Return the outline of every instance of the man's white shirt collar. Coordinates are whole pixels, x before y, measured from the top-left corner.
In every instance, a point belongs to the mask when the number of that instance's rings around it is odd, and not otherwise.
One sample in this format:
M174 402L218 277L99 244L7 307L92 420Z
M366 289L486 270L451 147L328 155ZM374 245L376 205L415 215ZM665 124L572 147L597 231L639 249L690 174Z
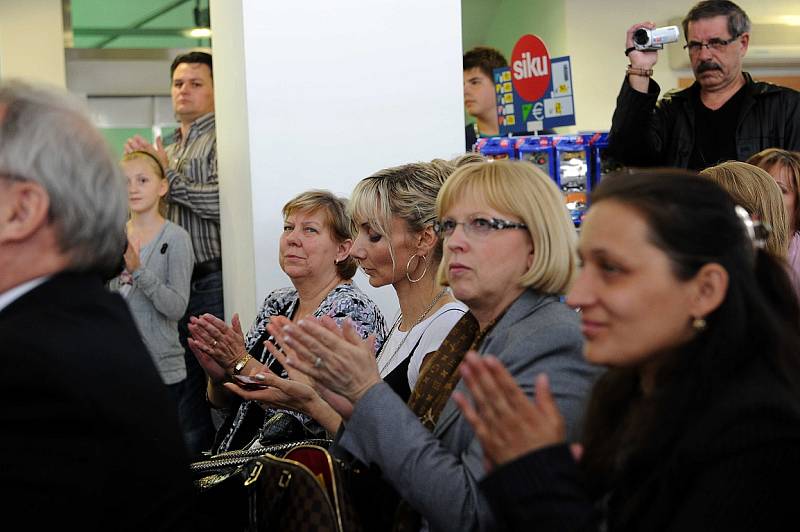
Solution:
M50 276L43 276L23 283L8 290L0 295L0 312L12 303L50 278Z

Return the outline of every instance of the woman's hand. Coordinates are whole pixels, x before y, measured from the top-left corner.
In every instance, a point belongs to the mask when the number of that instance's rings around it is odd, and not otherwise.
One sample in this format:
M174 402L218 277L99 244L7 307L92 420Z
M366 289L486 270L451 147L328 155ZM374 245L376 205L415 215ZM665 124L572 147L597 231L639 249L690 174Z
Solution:
M140 242L135 238L128 238L128 244L124 253L125 269L130 273L135 272L141 265L139 254L140 248Z
M236 363L247 355L244 342L244 337L238 315L234 313L230 327L224 321L210 314L204 314L198 317L190 317L188 328L194 341L190 346L194 345L193 351L197 357L196 349L211 358L227 374L231 374ZM198 361L203 365L203 361L198 357Z
M212 384L220 384L226 379L227 375L225 369L216 362L211 356L207 354L204 347L202 347L200 343L192 337L188 337L187 340L188 346L207 375L211 380Z
M344 397L331 391L323 386L315 383L313 379L300 371L287 362L288 357L297 357L297 353L285 343L284 328L292 323L287 317L277 316L270 320L267 329L274 339L276 343L268 342L263 343L267 349L285 369L289 378L294 381L305 384L316 391L318 397L328 404L335 412L339 418L349 419L352 414L353 406L351 402ZM314 414L305 412L321 422ZM334 321L335 332L340 332ZM275 343L285 347L278 349ZM330 433L336 431L328 429ZM339 421L337 418L337 427Z
M255 374L255 378L261 380L268 388L253 390L246 389L233 382L226 382L224 385L226 389L247 400L253 400L271 407L281 408L298 411L312 416L311 405L316 401L321 401L320 397L311 387L304 383L282 378L267 369Z
M231 382L227 382L223 385L227 390L247 400L257 401L264 407L275 407L298 411L310 416L318 422L330 433L335 433L338 429L342 419L320 396L316 391L307 384L280 377L265 368L254 376L268 386L264 389L254 390L247 390Z
M455 391L454 398L465 417L472 426L482 446L488 471L494 466L512 461L532 451L563 442L566 434L565 425L551 394L547 377L543 374L537 375L535 383L535 400L531 402L504 366L493 355L482 357L474 352L468 352L460 368L462 376L471 393L474 405L461 393Z
M295 354L293 350L285 344L285 340L283 332L285 326L293 324L286 316L273 316L270 320L266 327L273 340L264 342L265 347L283 367L287 373L290 379L301 382L313 387L313 380L286 363L287 356ZM284 346L278 349L278 345Z
M313 379L317 388L322 392L326 389L330 392L341 395L354 405L370 387L381 382L375 358L375 338L371 336L363 341L348 319L340 329L332 318L325 316L321 319L305 318L294 324L289 324L283 327L283 345L292 349L294 354L287 356L286 364Z

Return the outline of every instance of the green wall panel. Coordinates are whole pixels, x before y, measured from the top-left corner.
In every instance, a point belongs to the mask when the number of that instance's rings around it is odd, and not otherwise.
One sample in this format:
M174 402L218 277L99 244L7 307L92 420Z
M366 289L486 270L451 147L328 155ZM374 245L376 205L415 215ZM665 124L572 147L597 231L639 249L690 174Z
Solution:
M552 57L563 55L567 53L565 8L563 0L462 0L462 41L465 50L478 45L490 46L498 49L508 57L511 53L513 46L521 35L529 33L537 35L544 40Z

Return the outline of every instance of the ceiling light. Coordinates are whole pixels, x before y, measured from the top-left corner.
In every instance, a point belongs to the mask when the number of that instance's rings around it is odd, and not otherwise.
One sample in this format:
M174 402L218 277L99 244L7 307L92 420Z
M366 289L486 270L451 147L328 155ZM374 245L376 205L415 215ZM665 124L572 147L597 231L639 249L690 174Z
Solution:
M194 28L188 31L187 34L188 37L200 39L205 38L210 38L212 35L210 28L201 28L197 27L199 28Z

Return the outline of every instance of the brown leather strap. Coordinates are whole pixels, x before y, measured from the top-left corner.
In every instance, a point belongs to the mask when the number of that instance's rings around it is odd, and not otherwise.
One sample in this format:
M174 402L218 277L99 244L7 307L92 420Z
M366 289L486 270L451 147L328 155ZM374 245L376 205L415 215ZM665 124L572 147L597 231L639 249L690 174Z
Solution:
M458 369L464 357L469 350L476 350L501 317L497 318L482 332L477 321L471 312L467 312L453 327L436 352L430 354L423 363L418 379L407 405L418 417L423 425L432 431L444 407L461 377ZM421 523L420 515L403 499L395 513L394 532L415 532L419 530Z

